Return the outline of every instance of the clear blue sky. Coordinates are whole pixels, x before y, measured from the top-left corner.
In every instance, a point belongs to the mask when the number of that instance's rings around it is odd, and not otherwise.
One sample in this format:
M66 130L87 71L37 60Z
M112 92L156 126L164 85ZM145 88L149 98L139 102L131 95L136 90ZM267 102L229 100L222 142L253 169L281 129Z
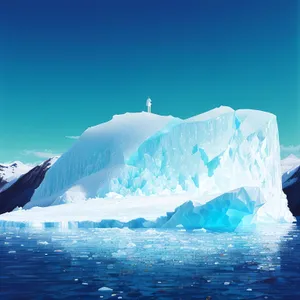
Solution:
M153 99L153 110L158 113L186 118L225 104L234 108L250 108L270 111L278 116L281 143L285 145L300 145L299 54L300 0L210 0L184 1L156 0L146 1L134 0L87 1L65 0L0 1L0 162L18 159L24 161L36 161L44 156L43 152L62 153L75 141L64 136L78 136L88 127L109 120L113 115L129 111L142 111L148 95Z

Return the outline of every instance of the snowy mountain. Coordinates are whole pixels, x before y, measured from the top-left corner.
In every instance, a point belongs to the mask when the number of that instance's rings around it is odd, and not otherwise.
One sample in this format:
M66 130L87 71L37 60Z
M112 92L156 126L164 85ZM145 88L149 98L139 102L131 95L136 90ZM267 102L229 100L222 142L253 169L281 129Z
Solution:
M283 171L285 171L282 177L282 184L284 193L287 195L289 207L294 216L300 216L300 159L293 155L291 155L282 161Z
M283 182L283 190L284 192L287 196L290 209L294 216L300 216L300 166L298 166L298 167L292 170L289 174L284 174L286 175Z
M23 207L31 198L35 189L38 187L43 180L45 175L49 168L53 165L57 158L49 159L43 163L31 169L27 172L21 176L17 177L9 182L0 192L0 214L11 211L17 207ZM12 173L16 175L16 172ZM25 168L22 169L24 172Z
M282 174L283 174L294 169L299 166L300 166L300 158L292 154L285 158L286 159L281 160L281 164Z
M18 161L8 164L0 164L0 192L7 188L14 182L22 175L26 173L31 169L34 167L31 165L25 164L19 161Z
M269 113L251 110L234 110L228 107L221 107L205 113L185 120L177 118L146 113L128 113L116 116L109 122L87 129L70 150L63 154L46 174L44 180L34 193L30 202L25 205L26 210L37 206L44 207L60 204L68 205L65 210L86 206L90 211L85 216L87 221L95 208L91 203L110 201L127 201L124 205L127 211L135 210L140 201L152 202L154 198L168 197L170 204L164 206L166 212L174 212L174 206L171 202L174 197L180 197L182 204L179 215L184 218L186 211L188 218L205 219L201 224L209 228L212 223L227 226L257 222L290 222L294 220L287 206L287 200L282 191L279 138L276 117ZM62 207L56 207L50 210L57 213L62 212L61 218L66 222ZM117 217L120 206L114 205L113 210ZM139 200L131 202L126 200L132 196ZM177 226L184 219L176 218ZM84 201L91 198L98 199L93 202ZM194 206L185 205L191 199ZM223 202L231 204L223 206L218 204ZM147 208L151 213L151 204ZM198 208L205 206L204 211ZM72 210L72 215L77 213ZM195 225L200 223L190 222Z

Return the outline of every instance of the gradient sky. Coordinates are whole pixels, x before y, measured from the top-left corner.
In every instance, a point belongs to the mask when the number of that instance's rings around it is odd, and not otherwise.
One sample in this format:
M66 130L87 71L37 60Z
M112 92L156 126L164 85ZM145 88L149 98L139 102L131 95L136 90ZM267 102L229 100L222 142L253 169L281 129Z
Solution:
M30 162L38 161L49 155L62 153L76 141L65 137L80 135L87 127L107 121L115 114L144 110L147 96L153 98L153 112L186 118L221 105L227 105L235 108L249 108L270 111L278 116L281 144L288 146L294 145L293 151L299 151L300 138L299 55L300 0L210 0L184 1L156 0L146 1L118 0L94 1L38 0L16 1L0 1L0 161L20 160Z

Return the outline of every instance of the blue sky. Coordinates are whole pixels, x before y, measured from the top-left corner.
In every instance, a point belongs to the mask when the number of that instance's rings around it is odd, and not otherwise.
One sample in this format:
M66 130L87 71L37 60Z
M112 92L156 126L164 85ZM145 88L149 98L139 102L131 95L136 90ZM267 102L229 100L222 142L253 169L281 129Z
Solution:
M281 142L284 146L284 154L292 152L300 154L300 142L299 49L300 5L298 0L253 0L141 1L99 1L34 0L22 1L0 1L0 102L1 108L0 161L20 160L30 162L41 160L53 154L63 153L75 141L65 136L79 136L87 127L107 121L115 114L143 110L147 95L153 99L153 109L156 113L186 118L221 105L227 105L235 108L249 108L269 111L277 115Z

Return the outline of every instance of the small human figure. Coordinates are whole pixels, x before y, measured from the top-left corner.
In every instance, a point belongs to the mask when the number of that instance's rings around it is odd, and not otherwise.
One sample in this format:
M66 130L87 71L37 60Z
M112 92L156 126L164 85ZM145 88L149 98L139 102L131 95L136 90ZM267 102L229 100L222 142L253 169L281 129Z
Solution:
M152 100L148 97L146 102L147 110L148 113L151 113Z

